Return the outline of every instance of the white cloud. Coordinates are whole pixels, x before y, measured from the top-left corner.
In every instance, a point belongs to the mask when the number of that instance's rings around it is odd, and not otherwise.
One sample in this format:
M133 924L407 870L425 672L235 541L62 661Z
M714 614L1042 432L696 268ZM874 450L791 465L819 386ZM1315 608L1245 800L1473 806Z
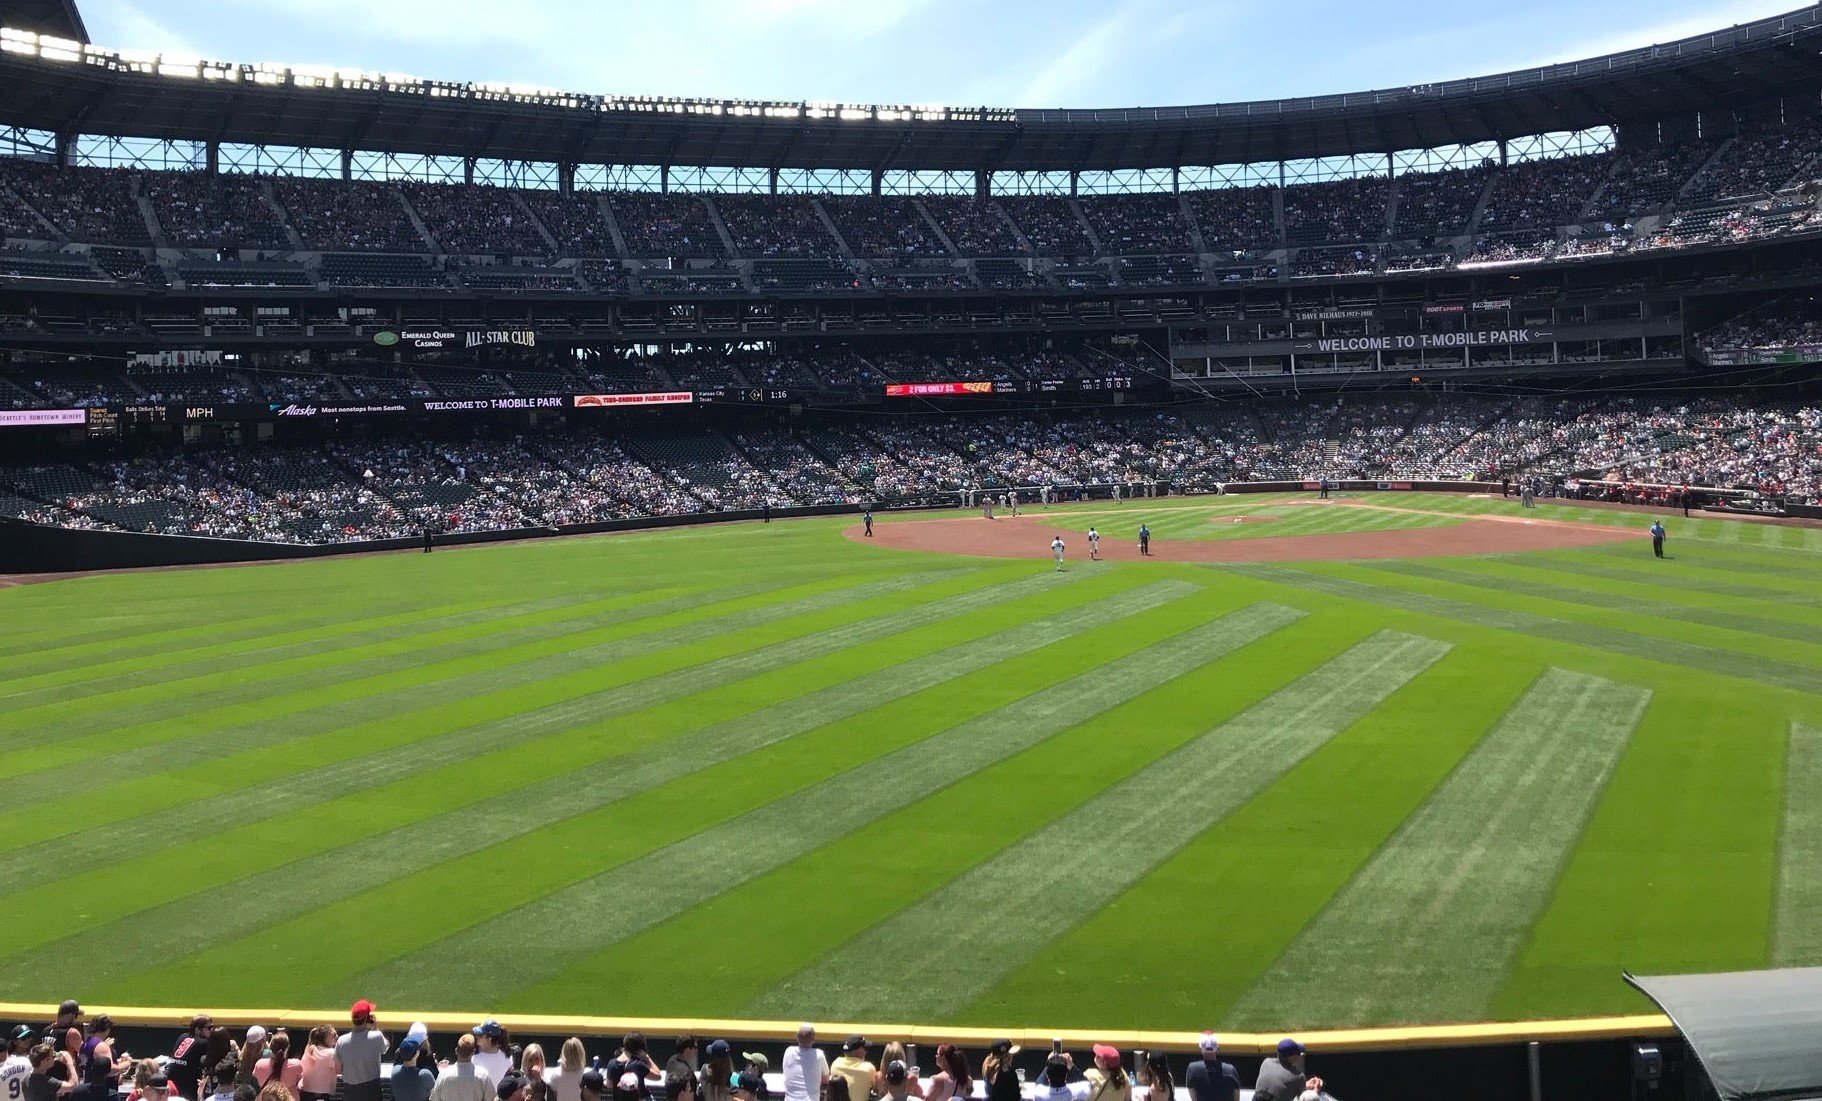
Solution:
M1053 106L1078 100L1080 88L1113 64L1124 52L1122 45L1134 22L1139 6L1129 4L1087 30L1024 85L1010 105L1035 108Z
M707 0L703 14L717 21L706 25L728 25L796 32L811 28L821 36L855 41L870 38L904 22L932 5L936 0L869 0L863 3L852 0Z
M1527 68L1583 59L1679 40L1784 13L1791 9L1790 0L1721 0L1699 11L1642 27L1635 26L1577 38L1565 37L1560 45L1538 55L1532 60L1519 62L1512 68Z
M157 51L183 55L196 55L200 53L187 37L167 26L132 0L87 0L83 5L84 22L99 44L107 47Z

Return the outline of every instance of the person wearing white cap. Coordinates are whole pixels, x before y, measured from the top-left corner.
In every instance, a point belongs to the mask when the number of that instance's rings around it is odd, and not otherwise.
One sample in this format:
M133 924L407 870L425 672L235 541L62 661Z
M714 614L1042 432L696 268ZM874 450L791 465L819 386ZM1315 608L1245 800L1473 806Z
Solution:
M390 1080L393 1101L427 1101L438 1077L437 1062L427 1043L428 1036L427 1027L421 1021L412 1024L406 1035L396 1049L396 1062L391 1071Z
M826 1055L815 1046L816 1030L812 1024L803 1023L798 1030L795 1044L785 1050L781 1065L783 1075L785 1101L818 1101L830 1077L830 1070Z
M1213 1032L1203 1032L1199 1040L1200 1060L1190 1063L1186 1072L1185 1085L1193 1101L1237 1101L1241 1087L1235 1067L1220 1060L1218 1042Z

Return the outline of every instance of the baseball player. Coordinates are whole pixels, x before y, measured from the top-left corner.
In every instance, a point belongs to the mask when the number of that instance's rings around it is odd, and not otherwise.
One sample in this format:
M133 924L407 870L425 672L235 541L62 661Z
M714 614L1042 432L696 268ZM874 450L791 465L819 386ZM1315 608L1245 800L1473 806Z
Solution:
M866 537L871 538L874 534L873 530L874 518L869 506L863 513L864 533Z
M1052 539L1051 549L1056 565L1056 570L1061 573L1064 569L1065 545L1059 534Z
M1018 492L1015 489L1008 493L1008 505L1011 516L1016 517L1020 516Z
M1138 531L1139 547L1142 556L1150 556L1149 547L1150 536L1151 534L1149 528L1146 524L1142 523Z
M1092 527L1087 532L1087 538L1090 548L1090 554L1091 560L1098 560L1098 545L1100 537L1098 531Z

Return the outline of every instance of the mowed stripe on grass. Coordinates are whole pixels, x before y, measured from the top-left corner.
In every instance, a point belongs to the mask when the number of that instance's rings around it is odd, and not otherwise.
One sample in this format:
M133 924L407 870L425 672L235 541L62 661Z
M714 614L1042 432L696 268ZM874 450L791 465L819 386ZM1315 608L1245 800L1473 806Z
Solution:
M143 727L118 737L128 744L54 768L0 780L0 801L13 808L0 813L0 851L123 820L286 773L297 759L323 763L546 707L571 704L609 688L813 631L877 608L851 608L875 598L909 600L920 584L984 586L991 579L965 574L923 574L835 587L819 583L810 595L785 599L795 588L734 595L712 592L656 602L619 617L618 623L584 632L373 677L364 682L367 693L311 691L154 722L151 729L174 737L137 738ZM68 795L69 784L82 783L81 795Z
M1703 645L1676 638L1621 629L1582 618L1554 618L1511 605L1526 603L1521 597L1485 592L1486 603L1443 596L1418 586L1395 585L1353 577L1354 567L1328 566L1320 570L1270 566L1229 564L1220 568L1251 577L1283 583L1307 590L1425 614L1477 626L1517 632L1569 645L1590 647L1637 658L1676 665L1754 683L1765 683L1809 694L1822 694L1822 670L1764 655L1777 651L1775 643L1754 645L1760 654ZM1397 578L1388 571L1362 571L1364 577ZM1638 625L1650 626L1642 616Z
M1530 571L1494 563L1467 561L1443 566L1414 562L1377 564L1376 568L1409 576L1489 589L1497 592L1536 597L1549 601L1617 611L1646 618L1663 619L1761 638L1779 638L1813 647L1822 647L1822 624L1794 622L1768 615L1746 615L1735 610L1693 606L1634 591L1614 592L1573 584L1541 567ZM1822 661L1822 648L1808 653Z
M443 620L509 615L514 607L530 609L531 601L480 601L357 617L285 631L265 632L251 638L216 638L192 647L161 647L142 653L99 660L68 660L48 662L36 668L14 659L0 673L0 709L12 710L31 705L36 696L73 700L85 695L152 682L145 674L149 670L179 670L190 667L207 667L215 660L250 665L260 664L264 656L359 645L359 637L369 632L381 638L402 626L407 633L422 623L432 629ZM587 598L573 596L535 602L549 608Z
M458 805L532 782L536 773L499 774L518 760L564 759L579 768L578 746L609 754L657 733L650 708L693 698L691 715L703 707L705 693L922 625L937 622L968 609L1005 603L1066 582L1042 575L934 600L934 592L916 588L896 600L861 600L833 611L850 623L792 619L785 638L699 664L660 650L671 668L640 678L636 662L614 667L622 684L527 712L516 711L433 740L462 746L463 754L425 754L422 743L405 746L375 768L371 744L352 743L348 750L357 756L344 780L362 779L345 790L279 779L295 797L289 802L271 800L261 791L233 791L203 813L186 804L173 812L178 825L209 815L239 824L232 832L174 844L155 844L161 835L140 831L153 845L123 861L107 830L91 831L85 848L61 854L50 864L60 870L89 861L96 867L0 897L0 924L15 920L16 937L30 938L35 915L76 907L98 922L245 875L244 863L233 854L291 837L293 857L333 847L356 812L370 831L429 816L453 802ZM614 739L604 736L596 718L605 713L613 723L635 728ZM185 877L156 877L152 870L176 860L187 870ZM186 826L176 836L195 836ZM136 891L125 885L147 881Z
M1721 579L1707 569L1693 576L1646 575L1635 569L1616 564L1612 565L1567 554L1484 559L1522 567L1534 573L1543 573L1560 583L1566 575L1622 585L1625 592L1639 589L1658 594L1670 593L1689 600L1706 602L1711 598L1732 607L1746 606L1755 609L1797 609L1822 607L1822 595L1814 591L1815 572L1810 570L1802 580L1793 579L1789 585L1778 585L1776 577L1760 574L1752 585Z
M176 696L196 696L220 685L250 685L285 680L290 684L336 684L367 672L402 667L457 652L452 644L482 639L487 647L505 647L612 622L615 612L682 592L677 588L640 591L606 587L602 591L493 605L451 614L396 616L342 633L312 631L309 638L265 645L226 643L207 654L161 654L110 664L106 672L87 677L74 670L0 686L0 716L45 700L61 718L121 707L135 709ZM274 685L260 685L269 696Z
M621 715L682 698L897 631L909 631L965 611L997 606L1057 586L1053 578L1030 578L929 600L908 608L859 601L860 609L882 614L850 625L799 624L803 634L775 643L753 640L753 649L718 658L663 644L683 640L666 631L623 642L618 662L590 679L593 691L557 693L551 703L535 705L549 693L499 690L422 715L391 716L302 741L292 739L266 753L218 760L109 789L106 805L137 828L126 833L110 822L0 852L0 898L45 881L43 869L54 868L61 879L168 849L171 839L250 825L415 777L485 754L536 746L538 740L568 734L600 714ZM187 782L188 799L160 811L151 799L174 782ZM389 799L377 812L382 821L412 809L413 801ZM301 770L283 765L301 754L315 766ZM331 829L309 844L322 844L339 835ZM249 733L270 739L274 733L256 728Z
M536 662L563 651L576 652L614 638L629 617L609 612L568 630L560 623L529 633L529 640L494 650L487 635L452 647L450 657L426 662L413 653L351 666L338 676L311 671L262 683L252 691L232 673L168 692L157 686L75 701L66 709L53 705L23 709L0 717L0 728L32 729L38 748L30 755L0 755L0 770L19 759L26 767L43 760L60 761L78 757L101 746L151 744L173 729L180 731L199 716L206 722L225 722L252 715L295 710L319 702L333 702L478 669L522 662ZM767 615L766 607L787 596L810 608L838 606L840 591L864 582L892 592L917 582L914 575L899 574L866 578L818 579L793 585L760 582L729 595L749 598L745 609L733 602L727 611Z
M978 996L1062 934L1094 914L1196 836L1243 804L1442 657L1447 644L1386 631L1358 644L1232 719L1160 758L879 924L760 997L747 1008L757 1016L804 1015L849 1019L942 1018ZM891 970L876 966L882 958L895 961ZM1083 869L1080 875L1058 874L1065 868Z
M786 794L668 846L499 915L451 937L356 977L356 982L397 991L398 998L432 1004L461 990L487 1001L556 974L570 960L621 941L719 895L999 761L1004 760L1295 621L1302 613L1276 605L1254 605L1184 629L1160 615L1115 636L1103 649L1110 658L1093 673L1042 686L985 714L927 733L907 744ZM483 949L504 939L539 949L508 973L490 965ZM1163 620L1178 631L1122 655L1117 648Z
M914 626L885 640L902 660L869 673L726 720L667 737L667 729L643 723L644 739L631 734L619 752L593 762L574 761L570 771L256 874L235 884L237 904L231 914L220 914L212 896L194 894L71 941L61 970L102 983L181 955L194 944L195 923L207 922L217 941L248 934L297 912L294 899L304 894L319 906L383 885L396 876L398 853L411 852L414 867L423 868L520 837L562 818L582 815L633 797L646 790L725 763L811 730L1043 647L1098 624L1120 621L1182 596L1191 586L1164 582L1106 595L1084 590L1082 606L1043 616L1068 593L1034 594L1008 584L1008 614L1044 617L913 657L926 643ZM84 949L89 942L134 945L128 959L117 950L91 953ZM979 614L971 618L992 627L998 619ZM875 655L858 653L862 666Z
M1227 1020L1234 1027L1273 1027L1319 1003L1331 1025L1474 1019L1483 1015L1551 891L1558 870L1582 829L1650 697L1649 691L1554 668L1542 675L1402 828L1359 872L1237 1005Z
M1822 729L1795 722L1791 725L1784 790L1784 813L1780 838L1776 901L1769 963L1777 967L1822 966L1822 868Z

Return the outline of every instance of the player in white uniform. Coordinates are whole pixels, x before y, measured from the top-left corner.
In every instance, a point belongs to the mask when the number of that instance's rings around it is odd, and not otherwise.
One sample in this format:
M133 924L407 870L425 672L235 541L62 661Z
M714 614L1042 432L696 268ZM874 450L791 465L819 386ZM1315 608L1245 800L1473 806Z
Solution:
M1016 489L1009 492L1008 497L1008 504L1011 516L1015 517L1020 516L1018 494Z
M1090 548L1090 554L1091 560L1098 560L1098 545L1100 537L1097 530L1091 526L1087 533L1087 538Z
M1065 545L1060 535L1053 538L1051 548L1056 564L1056 570L1060 572L1064 570Z

